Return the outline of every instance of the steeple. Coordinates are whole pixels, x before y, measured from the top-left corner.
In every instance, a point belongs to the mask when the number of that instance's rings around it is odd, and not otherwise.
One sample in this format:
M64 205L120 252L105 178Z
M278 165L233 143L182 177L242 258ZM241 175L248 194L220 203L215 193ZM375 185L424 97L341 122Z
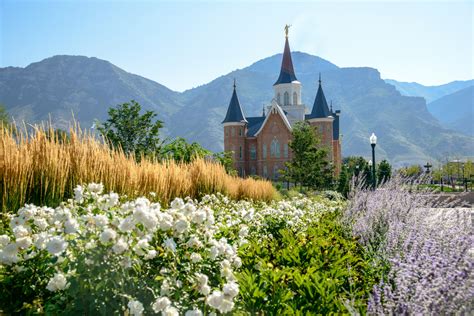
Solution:
M247 121L240 105L240 104L236 91L236 83L234 78L233 88L233 92L228 108L226 116L222 123L247 123Z
M294 70L291 55L291 53L288 40L288 30L290 26L286 24L285 28L285 32L286 34L285 39L285 43L282 61L280 73L278 80L276 81L274 85L276 85L286 83L290 83L297 80Z
M332 115L331 114L322 88L321 78L321 74L319 74L319 85L316 97L313 106L312 111L309 118L311 119L316 118L326 118Z

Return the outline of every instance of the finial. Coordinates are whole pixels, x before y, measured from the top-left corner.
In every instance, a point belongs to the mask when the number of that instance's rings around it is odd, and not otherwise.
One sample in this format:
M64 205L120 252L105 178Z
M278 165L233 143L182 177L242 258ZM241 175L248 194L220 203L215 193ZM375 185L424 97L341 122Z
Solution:
M265 111L265 104L263 104L262 109L262 116L265 117L266 116Z
M285 37L288 38L288 34L289 28L292 26L287 24L286 24L284 28L285 30Z
M319 83L321 86L321 74L319 71Z
M332 100L330 102L330 109L331 113L333 113L333 109Z
M236 80L234 77L233 82L234 80L233 85L234 91L236 88Z

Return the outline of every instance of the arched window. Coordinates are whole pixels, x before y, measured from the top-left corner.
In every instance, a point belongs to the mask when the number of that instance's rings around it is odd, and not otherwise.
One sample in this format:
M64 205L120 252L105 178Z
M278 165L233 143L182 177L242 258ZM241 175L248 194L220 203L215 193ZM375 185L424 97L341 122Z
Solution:
M263 159L266 159L267 155L267 149L266 144L263 144L262 147L262 155Z
M284 158L288 158L289 154L288 153L288 144L286 144L288 143L284 144Z
M256 170L255 166L252 166L251 169L251 175L255 175L256 174Z
M295 91L293 94L293 105L297 105L298 104L298 100L296 99L298 99L297 94Z
M290 101L288 92L285 92L284 95L284 105L289 105L290 103Z
M280 145L277 139L276 138L272 140L271 147L271 157L281 158L280 157Z
M281 102L281 97L279 92L277 95L277 102L280 106Z
M232 137L235 136L235 129L233 126L231 129L231 135Z
M265 164L263 167L263 177L266 178L268 177L268 172L267 167Z
M242 159L243 155L243 153L242 146L239 146L239 158Z

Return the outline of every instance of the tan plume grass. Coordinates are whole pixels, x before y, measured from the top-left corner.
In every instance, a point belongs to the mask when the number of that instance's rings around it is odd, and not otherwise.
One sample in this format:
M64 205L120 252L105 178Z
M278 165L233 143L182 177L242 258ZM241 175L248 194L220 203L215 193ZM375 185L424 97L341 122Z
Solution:
M68 138L60 137L51 129L35 127L28 133L25 128L20 131L2 127L0 131L0 177L1 211L15 211L26 203L33 203L41 205L55 205L73 196L73 190L76 185L97 182L103 183L106 189L131 197L144 196L151 192L156 192L156 200L166 204L176 197L187 197L198 198L203 195L220 192L234 199L272 200L276 193L270 182L251 179L243 179L228 175L220 164L200 159L188 164L178 163L173 161L157 162L143 159L139 162L129 157L119 150L112 150L102 141L76 127L70 130Z

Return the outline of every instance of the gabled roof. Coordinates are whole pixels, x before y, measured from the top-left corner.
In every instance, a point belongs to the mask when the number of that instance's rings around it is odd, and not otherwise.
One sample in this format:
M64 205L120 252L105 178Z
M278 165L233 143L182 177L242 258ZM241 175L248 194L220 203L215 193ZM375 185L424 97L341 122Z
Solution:
M238 123L243 122L247 122L247 121L240 105L240 104L236 91L235 79L233 88L234 87L232 96L230 101L225 119L221 122L223 123L238 122Z
M258 117L249 117L247 118L248 122L247 131L247 137L255 137L256 132L259 130L263 123L265 119L265 116L262 116Z
M321 83L321 76L319 80L319 85L317 93L310 116L308 117L309 119L320 118L326 118L332 115L330 111L324 94Z
M291 131L292 129L291 125L289 122L287 117L282 109L277 103L274 99L272 102L272 105L264 120L258 129L253 135L253 136L257 136L262 130L269 118L271 113L272 113L273 109L275 109L282 119L286 127Z
M284 50L281 67L280 74L278 79L275 83L274 85L276 85L286 83L290 83L297 80L294 70L292 61L290 48L289 46L288 37L286 37Z

